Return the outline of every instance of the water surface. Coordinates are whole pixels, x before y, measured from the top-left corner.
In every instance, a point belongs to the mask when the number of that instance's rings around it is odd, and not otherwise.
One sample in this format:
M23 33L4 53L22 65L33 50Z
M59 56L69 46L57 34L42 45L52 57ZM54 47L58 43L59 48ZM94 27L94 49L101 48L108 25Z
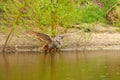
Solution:
M0 54L0 80L120 80L120 52L118 51L83 51L79 52L64 52L53 54L35 53L8 53L4 55L2 54Z

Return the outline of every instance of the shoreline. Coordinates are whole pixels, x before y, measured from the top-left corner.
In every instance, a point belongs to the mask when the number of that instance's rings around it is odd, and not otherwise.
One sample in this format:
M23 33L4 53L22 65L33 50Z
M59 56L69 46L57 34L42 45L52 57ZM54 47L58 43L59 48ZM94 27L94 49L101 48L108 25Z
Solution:
M79 35L81 34L75 35L74 34L74 38L73 40L73 36L68 37L63 40L63 47L59 50L62 51L89 51L93 50L91 51L100 50L120 50L120 33L116 33L118 32L112 33L105 32L103 33L91 33L91 39L81 40L83 38ZM39 40L28 37L25 35L21 35L16 37L15 35L8 45L5 50L5 52L42 52L43 50L42 51L40 47L41 42ZM2 46L6 38L6 35L4 34L0 34L1 35L0 40L0 53L2 49ZM88 33L85 34L88 35Z

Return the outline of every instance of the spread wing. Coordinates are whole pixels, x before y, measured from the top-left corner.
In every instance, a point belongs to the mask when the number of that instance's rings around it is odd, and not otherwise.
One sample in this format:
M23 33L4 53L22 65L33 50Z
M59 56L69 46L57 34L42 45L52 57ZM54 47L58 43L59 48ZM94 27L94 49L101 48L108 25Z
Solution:
M52 39L49 35L42 33L34 31L28 31L27 33L36 35L39 39L40 37L40 40L50 42L52 42Z
M82 32L82 30L79 31L71 33L63 34L60 35L55 37L54 39L57 39L58 38L62 40L63 38L74 35L80 33L78 32Z

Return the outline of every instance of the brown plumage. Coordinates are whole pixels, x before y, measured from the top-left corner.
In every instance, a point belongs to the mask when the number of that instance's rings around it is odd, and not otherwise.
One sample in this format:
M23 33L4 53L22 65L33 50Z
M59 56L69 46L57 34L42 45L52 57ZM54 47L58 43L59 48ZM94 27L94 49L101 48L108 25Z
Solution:
M71 33L60 35L56 37L53 38L46 34L34 31L30 31L27 33L32 34L33 34L37 36L41 41L45 41L46 42L45 45L42 46L42 47L45 51L46 52L54 52L58 50L58 49L62 47L62 39L65 37L72 35L74 33ZM74 32L76 33L80 32L79 30L78 32Z
M37 36L39 36L37 37L41 39L39 40L45 41L52 42L52 38L46 34L44 34L39 32L33 31L29 31L29 33L33 34Z

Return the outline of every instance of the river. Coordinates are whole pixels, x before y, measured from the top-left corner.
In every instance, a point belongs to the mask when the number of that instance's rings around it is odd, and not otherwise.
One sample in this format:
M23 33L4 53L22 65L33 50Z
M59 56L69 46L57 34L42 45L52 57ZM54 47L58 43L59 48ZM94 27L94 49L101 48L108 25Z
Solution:
M120 51L81 51L79 52L62 52L53 54L35 53L10 53L0 54L0 80L120 80Z

